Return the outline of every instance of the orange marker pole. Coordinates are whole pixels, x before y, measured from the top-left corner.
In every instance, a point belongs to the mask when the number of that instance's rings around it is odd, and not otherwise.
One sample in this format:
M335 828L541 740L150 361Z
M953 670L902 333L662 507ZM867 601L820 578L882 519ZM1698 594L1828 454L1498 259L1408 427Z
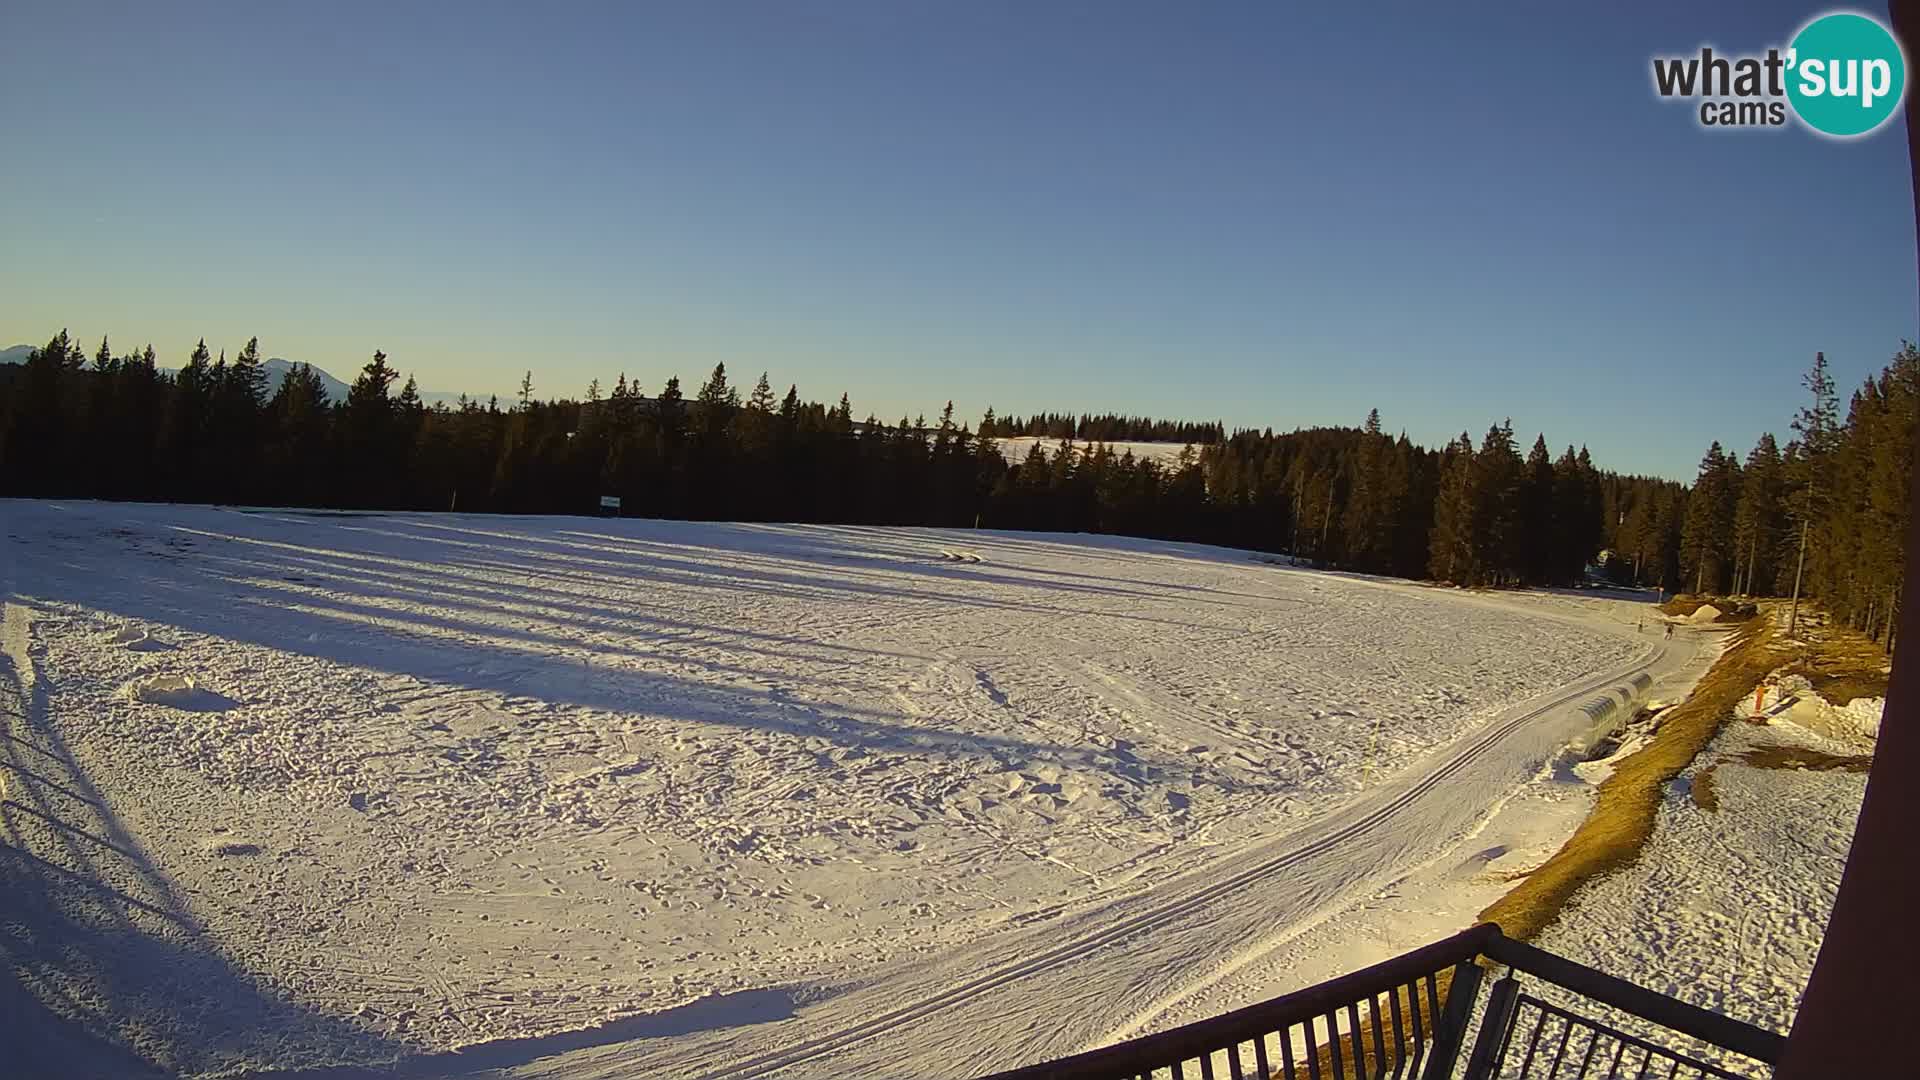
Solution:
M1755 709L1755 719L1762 719L1763 715L1762 702L1763 704L1765 690L1764 685L1756 686Z

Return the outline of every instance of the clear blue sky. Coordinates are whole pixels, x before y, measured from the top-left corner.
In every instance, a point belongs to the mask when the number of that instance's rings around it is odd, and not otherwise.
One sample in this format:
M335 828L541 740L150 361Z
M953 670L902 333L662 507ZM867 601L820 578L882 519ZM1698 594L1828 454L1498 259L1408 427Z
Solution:
M1511 416L1524 441L1586 442L1607 467L1688 477L1711 437L1745 451L1762 429L1784 430L1812 352L1825 349L1848 390L1916 332L1915 234L1900 126L1849 144L1789 131L1711 135L1651 92L1650 55L1783 44L1819 4L1627 5L1603 15L1536 3L1303 9L1279 4L880 2L621 4L124 4L12 0L1 10L0 345L42 340L60 327L123 347L149 339L175 365L199 336L230 349L257 333L267 351L349 376L377 346L429 389L507 392L530 367L540 396L572 395L623 370L652 392L672 373L695 385L718 359L745 382L763 370L823 401L851 389L857 414L1050 410L1139 412L1272 427L1358 422L1370 407L1428 444Z

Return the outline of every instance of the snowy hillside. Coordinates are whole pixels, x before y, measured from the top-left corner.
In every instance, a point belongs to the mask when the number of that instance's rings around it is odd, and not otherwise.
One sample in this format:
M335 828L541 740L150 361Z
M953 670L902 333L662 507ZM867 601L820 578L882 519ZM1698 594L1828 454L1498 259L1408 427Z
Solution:
M289 372L297 365L295 363L278 357L265 360L261 367L266 376L267 393L271 395L277 391ZM324 371L316 367L312 369L319 378L329 400L336 403L345 402L348 390L348 385Z
M67 876L7 878L0 917L50 945L17 963L90 1029L125 1033L181 1073L369 1059L623 1023L572 1046L633 1041L698 1061L788 1034L673 1021L688 1010L775 1020L814 1000L828 1017L874 1014L847 980L893 971L873 992L900 1000L1019 957L1055 956L1036 1000L1067 1010L1057 1040L1096 1039L1286 919L1303 917L1469 828L1503 785L1525 779L1570 730L1543 711L1604 688L1659 644L1558 603L1510 604L1454 592L1276 568L1229 550L1105 537L555 518L349 514L16 501L2 506L14 725L9 753L40 762L11 781L57 822L24 842ZM1156 926L1138 985L1075 995L1074 950L1040 947L1137 924ZM94 937L98 892L65 893L67 879L102 880L143 906L114 910L129 928ZM950 1014L982 1061L1006 1046L972 1012ZM303 1009L233 1004L256 981ZM115 992L171 978L164 1010ZM111 849L72 848L72 831L120 838ZM1282 858L1345 814L1359 822ZM1389 812L1420 823L1385 832Z
M1185 448L1185 444L1156 442L1114 442L1105 444L1115 456L1130 452L1139 460L1153 460L1164 466L1173 464ZM1051 459L1062 440L1031 437L1017 437L998 440L1001 453L1009 463L1017 465L1024 461L1036 444L1042 447ZM1076 440L1072 445L1076 454L1083 455L1091 450L1093 444ZM1202 447L1195 446L1196 455Z
M276 357L265 360L261 365L266 377L266 392L270 395L276 392L287 375L298 362ZM345 401L350 385L325 370L314 365L313 370L319 377L329 401L340 403ZM25 363L36 346L20 345L0 350L0 364ZM440 403L454 404L462 394L458 392L440 391L419 391L421 399L429 406ZM469 394L484 403L486 394ZM178 368L162 368L170 372L177 372Z

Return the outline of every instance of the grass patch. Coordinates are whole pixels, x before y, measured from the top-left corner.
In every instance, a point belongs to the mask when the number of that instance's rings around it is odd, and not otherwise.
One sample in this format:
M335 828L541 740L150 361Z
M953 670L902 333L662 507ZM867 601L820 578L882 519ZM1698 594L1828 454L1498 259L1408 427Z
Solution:
M1714 787L1714 773L1718 766L1714 764L1696 774L1691 785L1690 792L1692 800L1697 807L1708 812L1717 812L1719 806L1717 794Z
M1620 762L1614 773L1597 788L1595 808L1570 839L1539 870L1480 914L1481 921L1497 922L1507 936L1530 941L1547 928L1580 885L1631 863L1650 836L1666 785L1692 762L1777 662L1772 648L1773 632L1767 620L1751 620L1735 633L1726 651L1702 679L1687 700L1670 710L1648 745Z
M1739 761L1754 768L1787 770L1802 769L1813 771L1843 771L1863 774L1869 772L1872 762L1872 755L1835 755L1808 748L1776 745L1751 749L1740 756Z
M1880 645L1859 632L1829 624L1819 634L1802 656L1786 669L1786 673L1804 676L1819 696L1834 706L1845 706L1857 698L1885 697L1888 685L1888 657Z

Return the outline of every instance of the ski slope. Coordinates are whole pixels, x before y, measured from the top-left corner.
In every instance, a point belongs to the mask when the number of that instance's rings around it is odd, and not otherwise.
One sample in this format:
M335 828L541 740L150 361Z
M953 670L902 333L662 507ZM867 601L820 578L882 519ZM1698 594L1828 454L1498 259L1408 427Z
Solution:
M1076 454L1085 455L1098 445L1105 445L1115 457L1130 453L1137 460L1154 462L1163 467L1173 467L1188 444L1163 442L1117 441L1102 444L1085 440L1069 440L1070 444ZM1017 466L1024 462L1037 444L1051 459L1057 452L1063 440L1028 436L1017 436L997 439L996 443L1003 457L1009 464ZM1192 448L1197 456L1202 447L1195 443Z
M335 514L78 503L3 503L10 709L6 757L11 845L0 923L54 946L8 955L24 987L55 1016L188 1076L415 1058L421 1076L485 1066L544 1076L949 1075L1063 1053L1154 1025L1166 1005L1461 836L1581 727L1578 703L1681 658L1603 602L1538 596L1513 600L1272 566L1226 549L1105 537L557 518ZM108 956L87 960L103 910L125 923ZM222 1020L250 993L244 1026Z

